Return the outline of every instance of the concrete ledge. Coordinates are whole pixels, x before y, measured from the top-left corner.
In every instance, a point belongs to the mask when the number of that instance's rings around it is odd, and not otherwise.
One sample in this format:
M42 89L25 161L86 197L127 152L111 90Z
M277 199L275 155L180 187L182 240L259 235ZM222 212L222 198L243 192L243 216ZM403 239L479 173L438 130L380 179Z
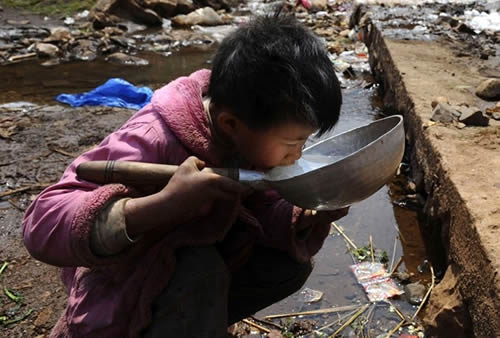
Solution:
M498 273L500 265L500 128L497 121L491 121L489 127L467 127L460 130L453 126L435 125L429 126L432 97L445 95L453 104L466 103L480 106L485 105L472 92L484 77L479 76L479 60L454 57L451 47L435 42L413 41L398 41L386 39L373 23L364 27L364 39L370 51L370 65L384 91L384 104L390 110L404 115L408 141L410 148L413 167L423 174L420 186L427 194L426 212L429 216L431 231L440 235L441 243L431 243L432 246L442 246L447 255L445 264L452 268L458 279L457 286L472 321L474 336L479 337L500 337L500 281Z

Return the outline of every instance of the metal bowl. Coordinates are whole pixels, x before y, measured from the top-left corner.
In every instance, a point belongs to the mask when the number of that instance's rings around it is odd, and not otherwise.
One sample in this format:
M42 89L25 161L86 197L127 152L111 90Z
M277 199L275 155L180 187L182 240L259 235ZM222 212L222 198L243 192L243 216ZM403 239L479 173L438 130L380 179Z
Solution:
M333 210L345 207L367 198L378 190L393 177L403 157L405 142L403 119L401 115L388 116L361 127L356 128L323 140L303 150L302 158L325 156L336 158L331 163L317 169L286 179L275 179L283 175L283 171L287 167L275 168L266 174L266 181L290 202L301 207L319 210Z

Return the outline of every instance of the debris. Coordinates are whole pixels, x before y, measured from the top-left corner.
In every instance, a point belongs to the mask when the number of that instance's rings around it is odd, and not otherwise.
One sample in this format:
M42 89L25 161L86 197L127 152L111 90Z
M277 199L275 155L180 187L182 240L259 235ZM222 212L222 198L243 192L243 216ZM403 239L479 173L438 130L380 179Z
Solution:
M460 110L461 114L459 118L459 122L466 124L464 125L477 126L488 126L489 122L489 118L483 114L483 113L479 108L473 107L461 107Z
M17 303L21 303L23 299L23 296L13 292L6 287L4 287L4 293L8 298Z
M0 198L1 198L14 194L21 192L32 190L42 189L47 187L52 183L44 183L42 184L36 184L15 189L2 192L0 192Z
M342 331L349 325L366 310L370 304L366 304L357 312L349 319L338 329L330 336L328 337L335 337L336 335Z
M37 55L37 53L32 52L34 53L29 53L18 55L13 56L8 58L8 61L11 62L19 61L24 59L36 57Z
M59 52L60 51L58 47L52 44L46 43L38 43L35 45L35 49L38 56L43 57L56 57Z
M28 20L6 20L7 24L14 25L27 25L31 22Z
M134 56L128 55L124 53L119 52L110 55L106 57L106 61L116 64L130 66L145 66L149 65L149 61L145 59Z
M433 98L431 103L431 107L434 108L439 104L449 104L448 98L447 98L443 96L438 96L434 98Z
M331 225L333 225L338 232L343 236L346 241L353 249L357 250L357 247L344 232L335 222L332 222Z
M432 113L431 120L436 122L449 123L450 123L459 116L460 116L460 113L453 107L445 103L438 103L435 107Z
M390 275L397 279L402 283L408 283L410 280L411 276L409 273L405 272L394 272L394 273Z
M370 301L378 301L393 297L404 293L400 290L399 290L388 274L383 264L379 263L363 262L350 266L357 280L364 288Z
M476 91L476 95L481 98L485 100L500 100L500 79L492 78L491 78L484 81L477 87Z
M303 289L300 294L301 294L303 301L309 303L313 303L317 302L321 300L323 296L323 292L316 290L311 289L306 287L306 288Z
M435 276L433 267L430 264L431 278L431 285L427 291L421 303L415 313L412 317L411 320L414 321L423 307L425 303L433 289L435 285Z
M34 311L33 309L29 309L21 316L10 320L5 316L0 317L0 323L1 323L5 326L21 321L25 319Z
M205 8L200 8L186 15L182 14L176 16L171 19L173 26L182 27L187 27L195 25L210 26L221 25L224 23L222 19L213 8L209 7L203 7Z
M270 330L262 326L247 319L243 319L242 321L247 324L256 328L263 332L268 333L270 333Z
M334 307L322 309L300 312L290 313L271 315L265 316L264 319L272 319L290 317L302 316L311 315L324 314L328 313L341 312L350 311L355 309L359 307L359 305L346 305L348 306Z

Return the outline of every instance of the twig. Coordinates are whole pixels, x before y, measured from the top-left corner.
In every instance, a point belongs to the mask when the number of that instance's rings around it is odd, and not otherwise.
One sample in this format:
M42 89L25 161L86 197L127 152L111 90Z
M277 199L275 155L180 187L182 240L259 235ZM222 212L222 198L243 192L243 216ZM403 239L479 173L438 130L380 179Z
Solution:
M7 166L17 163L16 161L11 161L13 162L8 162L0 163L0 167Z
M396 332L397 332L406 321L407 320L403 320L397 325L396 326L392 331L388 333L389 334L385 337L389 338Z
M371 233L369 238L370 244L370 250L372 262L373 264L375 261L374 255L373 244L372 237Z
M283 330L283 328L282 326L275 323L274 322L263 319L256 318L255 316L250 316L251 319L257 322L259 322L263 324L269 325L274 327L281 331Z
M338 225L334 222L331 223L335 228L344 238L354 249L358 249L357 247L351 240Z
M34 57L38 54L34 53L30 53L19 55L13 56L9 58L8 59L9 62L13 62L24 59Z
M392 256L391 263L389 271L393 271L392 270L394 263L395 256L397 243L397 237L395 236L394 244L393 247L393 251Z
M308 315L322 314L326 313L337 312L349 311L354 309L358 307L359 306L353 305L346 305L348 306L336 307L328 308L308 311L302 312L289 313L273 315L265 316L264 319L273 319L287 317L303 316Z
M335 321L324 326L316 330L316 331L320 331L330 327L336 324L340 324L343 320L351 316L361 308L361 306L359 306L359 307L352 311L340 317Z
M42 189L47 187L51 184L49 183L44 183L42 184L36 184L19 188L17 189L10 190L3 192L0 193L0 198L1 198L18 193L34 189Z
M28 311L23 314L23 316L9 320L3 321L3 323L1 323L5 326L21 321L28 317L34 310L33 309L29 309Z
M268 333L270 333L270 330L249 320L247 319L243 319L242 321L247 324L256 328L263 332Z
M7 201L18 210L21 211L25 211L25 209L16 204L12 198L9 198Z
M417 309L414 315L412 316L411 321L414 321L420 311L423 307L429 296L431 292L434 287L435 283L435 278L434 271L432 265L430 265L431 275L431 285L427 291L420 305Z
M367 309L370 304L368 304L370 303L366 304L359 310L338 329L333 334L328 337L330 338L335 337L337 334L343 330L348 326Z
M64 150L57 147L49 147L49 148L51 151L59 153L66 156L71 157L73 158L78 156L79 155L68 152L64 151Z
M402 257L400 257L398 261L394 267L390 270L390 276L392 276L398 268L402 262Z
M406 241L404 237L400 231L400 230L397 225L394 225L395 230L398 232L400 238L403 243L406 243Z
M0 278L2 274L7 267L8 266L8 262L4 262L1 267L0 270Z
M387 299L385 301L393 308L399 317L403 320L407 321L407 319L401 311L393 304Z

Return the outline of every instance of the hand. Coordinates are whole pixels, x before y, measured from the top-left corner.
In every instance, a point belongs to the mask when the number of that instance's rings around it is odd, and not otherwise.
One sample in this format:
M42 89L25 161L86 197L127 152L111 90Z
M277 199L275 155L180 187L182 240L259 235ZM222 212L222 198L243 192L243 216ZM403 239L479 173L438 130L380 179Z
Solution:
M349 210L349 206L345 208L339 209L331 211L320 211L305 209L300 216L295 226L296 234L299 239L305 239L316 226L326 226L326 224L330 225L332 222L337 220L347 215Z
M186 223L197 218L208 214L216 200L225 200L231 203L239 203L241 195L245 193L248 188L230 178L224 177L203 169L205 163L195 157L189 157L179 167L166 186L156 194L129 200L125 206L125 214L127 225L127 231L130 236L135 236L161 226L165 232L180 224Z

